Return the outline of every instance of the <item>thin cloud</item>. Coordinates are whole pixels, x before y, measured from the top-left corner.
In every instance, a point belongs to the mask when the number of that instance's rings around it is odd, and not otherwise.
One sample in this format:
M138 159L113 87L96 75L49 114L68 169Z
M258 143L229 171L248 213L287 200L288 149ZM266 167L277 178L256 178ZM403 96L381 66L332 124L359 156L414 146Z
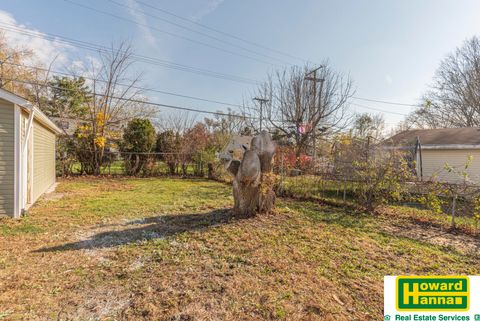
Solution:
M203 9L202 9L195 14L194 14L192 18L197 21L201 20L204 17L216 10L224 1L225 0L207 0L206 4Z
M7 28L12 28L28 33L26 34L20 33L5 29L2 32L9 46L20 49L26 50L30 50L35 54L31 62L36 64L49 65L53 62L58 63L66 63L68 60L68 51L72 49L72 47L59 41L48 39L45 34L35 29L27 27L27 26L16 21L16 19L8 12L0 10L0 22Z
M141 12L141 8L138 3L134 0L127 0L128 10L129 13L137 22L142 33L142 36L149 45L153 46L157 46L157 40L148 26L148 22L145 15Z
M389 85L391 85L393 82L393 80L391 76L387 74L386 76L385 74L385 82Z

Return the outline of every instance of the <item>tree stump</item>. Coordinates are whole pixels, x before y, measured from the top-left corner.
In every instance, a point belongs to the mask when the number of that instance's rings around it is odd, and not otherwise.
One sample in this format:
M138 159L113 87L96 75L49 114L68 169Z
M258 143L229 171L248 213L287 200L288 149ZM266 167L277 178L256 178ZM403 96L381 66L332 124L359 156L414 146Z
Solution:
M258 213L267 213L271 211L274 205L275 199L275 194L273 190L274 180L274 176L272 172L272 161L276 147L268 132L262 131L259 135L255 136L252 141L250 150L245 152L241 161L232 161L227 169L235 176L233 183L234 209L235 214L242 217L250 217L254 216Z

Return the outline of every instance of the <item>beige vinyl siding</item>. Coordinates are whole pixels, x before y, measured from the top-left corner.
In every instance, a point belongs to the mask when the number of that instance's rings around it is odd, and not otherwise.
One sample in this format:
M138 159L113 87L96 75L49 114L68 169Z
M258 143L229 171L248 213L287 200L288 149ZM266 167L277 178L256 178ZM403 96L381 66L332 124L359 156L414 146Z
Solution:
M33 201L37 200L43 193L55 183L55 134L34 119L33 130Z
M435 177L440 181L453 183L461 181L463 179L458 175L445 170L445 164L447 163L451 166L455 167L462 172L467 161L468 156L473 156L472 160L466 172L468 173L469 178L476 182L480 182L480 150L474 149L450 149L428 150L422 149L423 176L425 180Z
M14 141L15 143L14 134L14 104L0 100L0 215L6 215L13 216L14 210L14 166L15 162L14 155Z

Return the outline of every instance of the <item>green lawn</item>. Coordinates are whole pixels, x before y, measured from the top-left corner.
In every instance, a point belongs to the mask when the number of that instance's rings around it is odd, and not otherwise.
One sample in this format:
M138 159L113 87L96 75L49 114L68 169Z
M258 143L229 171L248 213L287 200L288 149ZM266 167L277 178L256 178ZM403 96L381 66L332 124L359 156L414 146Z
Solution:
M123 160L115 160L109 166L105 166L101 168L101 175L126 175L125 168L125 164ZM150 176L159 175L169 175L170 173L169 169L166 163L162 161L156 161L154 167L149 174ZM81 165L78 161L72 165L72 174L81 174ZM188 164L186 170L187 175L194 175L194 164ZM181 172L181 167L179 167L177 171ZM205 172L206 170L206 164L205 166Z
M356 206L355 199L355 191L359 183L353 182L346 182L331 180L326 180L319 176L307 175L282 178L282 190L285 195L297 198L303 198L328 202L340 205L345 204L351 207ZM427 223L447 229L451 228L451 221L450 206L445 206L445 213L434 213L417 202L417 195L412 195L397 205L388 206L389 210L394 209L394 213L396 217L408 218L415 221L420 222ZM471 209L473 205L463 204L464 212L463 214L457 201L457 213L455 218L456 228L463 233L468 233L474 235L480 235L480 223L479 219L472 216Z
M381 320L383 315L383 276L405 274L479 274L480 259L476 256L452 247L439 246L395 233L388 227L404 222L396 219L342 211L338 208L307 202L279 199L275 214L240 220L233 218L230 209L232 202L231 189L228 185L202 180L172 179L76 179L63 181L56 192L64 195L60 200L41 201L22 221L0 220L0 320L58 319L63 320L321 320Z

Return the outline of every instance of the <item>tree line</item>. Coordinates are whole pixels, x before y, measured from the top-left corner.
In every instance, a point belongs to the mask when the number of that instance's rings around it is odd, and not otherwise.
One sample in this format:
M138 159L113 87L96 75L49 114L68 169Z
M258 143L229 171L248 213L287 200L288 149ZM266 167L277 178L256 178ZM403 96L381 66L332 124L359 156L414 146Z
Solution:
M0 86L33 101L43 111L59 123L65 132L59 142L59 159L66 173L73 162L79 162L83 173L98 175L103 167L111 161L111 151L122 152L126 155L155 152L164 154L164 160L172 173L194 158L210 159L214 153L223 147L232 135L252 135L259 132L260 128L267 128L277 142L291 153L296 167L301 167L304 159L311 159L312 155L325 155L325 150L346 137L381 141L385 136L385 124L383 116L376 114L351 114L348 103L356 91L349 75L336 71L327 60L323 62L312 77L310 66L293 66L271 72L261 84L245 100L241 109L228 111L197 122L194 116L184 113L159 114L158 109L149 104L148 99L140 86L142 75L134 66L133 49L126 41L101 52L79 68L70 70L69 75L59 75L51 71L51 66L39 66L32 68L28 64L35 60L35 53L21 48L11 48L0 34ZM397 130L414 127L424 128L478 126L480 109L480 41L478 37L472 37L442 61L429 88L422 98L422 102ZM148 167L148 161L130 155L125 165L129 172L136 174ZM190 155L188 160L174 159L165 155L174 152L180 155ZM133 140L141 129L143 133L142 144L136 144ZM251 101L253 97L261 98L262 103Z

